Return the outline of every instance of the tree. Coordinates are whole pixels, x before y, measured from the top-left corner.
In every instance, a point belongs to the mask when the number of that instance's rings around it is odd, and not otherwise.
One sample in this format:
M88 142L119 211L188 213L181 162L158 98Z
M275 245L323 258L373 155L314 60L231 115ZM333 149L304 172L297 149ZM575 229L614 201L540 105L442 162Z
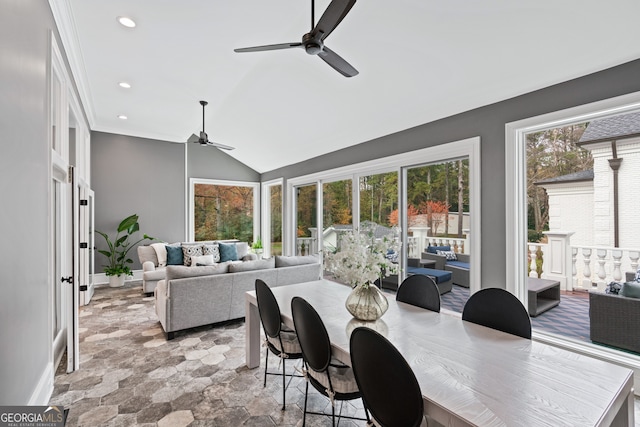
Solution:
M449 208L448 204L444 201L428 200L422 203L419 208L419 213L427 215L427 224L431 229L434 235L438 234L438 229L440 225L444 221L446 216L448 216Z

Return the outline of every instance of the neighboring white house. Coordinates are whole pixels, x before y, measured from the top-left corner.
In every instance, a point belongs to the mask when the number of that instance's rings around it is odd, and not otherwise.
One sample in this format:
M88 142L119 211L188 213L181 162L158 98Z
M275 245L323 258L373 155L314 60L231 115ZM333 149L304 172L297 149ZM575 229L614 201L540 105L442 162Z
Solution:
M594 162L593 170L584 171L535 183L544 188L549 196L549 230L554 231L567 231L576 233L571 236L571 246L594 246L628 248L640 248L640 112L591 121L577 145L591 151Z

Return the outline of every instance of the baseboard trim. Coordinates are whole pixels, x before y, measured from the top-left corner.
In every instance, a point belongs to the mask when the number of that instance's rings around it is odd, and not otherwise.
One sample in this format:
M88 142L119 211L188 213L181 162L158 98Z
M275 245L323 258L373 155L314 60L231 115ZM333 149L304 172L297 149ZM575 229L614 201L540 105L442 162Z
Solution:
M109 283L109 278L103 273L98 273L94 275L93 280L95 285L101 285ZM133 275L126 278L124 283L128 282L142 280L142 276L143 270L132 270Z
M52 395L54 386L53 384L54 380L54 372L52 363L48 363L40 378L27 404L30 406L35 406L48 405Z

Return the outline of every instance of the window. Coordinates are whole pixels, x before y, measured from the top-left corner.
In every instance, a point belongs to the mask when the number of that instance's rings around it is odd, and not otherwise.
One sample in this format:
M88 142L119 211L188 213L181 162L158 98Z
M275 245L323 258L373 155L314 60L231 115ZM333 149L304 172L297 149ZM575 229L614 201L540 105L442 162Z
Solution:
M191 230L190 235L192 240L197 241L231 239L235 239L249 243L253 242L259 228L257 224L258 218L258 184L252 183L231 182L196 179L191 179L191 209L190 220Z
M262 208L262 230L261 239L264 250L263 256L268 257L276 255L282 255L283 237L282 231L283 219L282 192L282 179L263 183L262 188L263 201Z
M296 222L295 243L296 241L295 253L299 255L303 254L305 255L317 253L317 191L316 184L297 186L295 203L296 209Z
M323 183L323 220L322 229L323 227L322 239L323 249L328 250L334 250L338 247L340 235L346 231L353 229L352 211L353 201L353 187L351 179Z

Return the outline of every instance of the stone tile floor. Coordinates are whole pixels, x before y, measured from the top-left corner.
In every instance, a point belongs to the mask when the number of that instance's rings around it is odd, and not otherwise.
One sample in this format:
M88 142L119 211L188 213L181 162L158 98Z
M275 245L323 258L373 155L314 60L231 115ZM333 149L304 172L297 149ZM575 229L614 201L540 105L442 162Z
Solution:
M66 362L61 363L56 374L53 395L49 404L63 406L69 410L67 426L157 426L161 427L202 426L301 426L305 384L303 378L293 378L286 393L287 409L281 412L282 400L281 377L271 376L267 377L267 388L263 387L264 366L250 371L245 365L245 329L243 320L214 326L202 327L178 333L175 339L167 342L154 310L154 298L142 295L140 283L132 282L121 288L99 287L89 305L80 309L80 369L70 374L65 374ZM331 411L329 400L311 388L308 406L311 411ZM364 416L360 400L344 403L343 414ZM307 415L307 426L331 426L330 417ZM269 371L279 371L278 358L269 357ZM340 426L364 426L365 422L342 420ZM286 366L291 369L295 362L289 361Z

